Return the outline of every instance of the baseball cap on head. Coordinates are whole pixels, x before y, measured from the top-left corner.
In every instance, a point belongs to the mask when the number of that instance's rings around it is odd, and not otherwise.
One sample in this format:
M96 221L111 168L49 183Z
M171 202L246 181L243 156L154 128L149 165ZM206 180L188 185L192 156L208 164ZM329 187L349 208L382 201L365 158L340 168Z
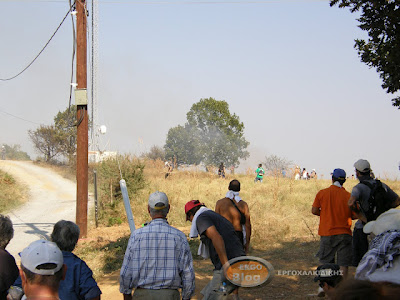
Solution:
M25 268L33 273L41 275L53 275L61 269L63 265L63 256L61 251L55 243L49 241L43 240L38 240L33 242L21 252L21 263ZM41 267L46 264L46 269ZM52 264L55 266L51 268Z
M200 206L205 204L202 203L198 200L192 200L190 201L185 204L185 208L186 220L187 221L189 220L188 216L188 212L195 207Z
M332 174L332 176L338 179L346 179L346 173L343 169L337 168L336 170L335 168Z
M340 267L339 265L331 263L327 263L319 266L318 267L316 271L317 275L318 276L314 277L314 282L316 282L320 280L326 280L328 281L333 280L341 276Z
M396 209L391 209L381 214L375 221L371 221L366 224L363 228L364 233L368 234L373 232L376 236L386 231L391 230L400 230L400 210Z
M362 172L366 172L370 171L370 165L368 161L363 159L359 159L358 161L354 163L354 166L357 171Z
M168 198L166 194L162 192L156 191L149 196L148 204L150 207L151 208L158 210L164 209L165 208L169 206L169 203Z
M202 205L204 204L202 203L198 200L192 200L188 202L185 205L185 214L186 214L192 209L197 206Z

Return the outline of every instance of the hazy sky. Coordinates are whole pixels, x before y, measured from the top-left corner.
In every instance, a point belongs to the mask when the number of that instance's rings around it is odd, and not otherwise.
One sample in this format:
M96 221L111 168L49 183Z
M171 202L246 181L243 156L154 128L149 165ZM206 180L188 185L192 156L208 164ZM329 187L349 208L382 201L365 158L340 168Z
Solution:
M354 162L360 158L368 159L376 173L382 176L398 176L400 142L396 133L400 123L400 111L390 105L393 95L387 95L381 87L381 81L376 71L361 63L354 46L354 39L367 36L357 26L356 16L347 10L329 6L329 1L216 1L209 3L185 1L99 1L98 125L107 125L107 134L103 136L100 145L103 149L140 154L154 145L163 146L169 129L186 121L186 115L192 104L203 98L211 97L228 102L232 113L236 113L245 126L245 135L250 143L251 156L240 168L256 168L256 164L264 161L266 155L276 154L310 170L314 168L326 178L334 168L341 167L352 175ZM29 129L35 129L40 124L52 124L54 115L68 106L72 51L72 25L69 17L39 59L24 73L12 81L0 81L0 143L20 144L23 150L36 157L27 133ZM20 72L39 52L58 26L68 10L68 1L0 0L0 78L8 78Z

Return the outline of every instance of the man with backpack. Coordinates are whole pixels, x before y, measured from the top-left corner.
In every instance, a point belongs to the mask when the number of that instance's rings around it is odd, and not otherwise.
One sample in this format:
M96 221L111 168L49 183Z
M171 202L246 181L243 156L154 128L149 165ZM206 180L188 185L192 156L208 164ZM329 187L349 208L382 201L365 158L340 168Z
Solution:
M398 195L385 184L371 177L371 168L369 162L363 159L359 159L354 165L357 179L361 182L355 186L352 191L351 196L348 202L349 207L354 211L359 220L356 222L353 233L353 265L357 266L361 259L368 250L368 241L367 236L363 231L364 224L370 221L376 220L378 216L389 209L397 207L400 203L400 199Z

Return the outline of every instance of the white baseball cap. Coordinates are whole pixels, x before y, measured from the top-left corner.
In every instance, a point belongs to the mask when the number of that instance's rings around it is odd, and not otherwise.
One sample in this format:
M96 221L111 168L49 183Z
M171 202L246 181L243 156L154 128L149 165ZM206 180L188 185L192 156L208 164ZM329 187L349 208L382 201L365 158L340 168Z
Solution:
M21 252L21 264L28 270L36 274L43 275L53 275L61 269L63 265L63 256L61 251L55 243L49 241L43 240L38 240L33 242ZM39 267L44 264L54 264L54 268L48 269L43 269Z
M354 163L354 168L360 172L366 172L370 171L370 164L367 160L361 159L358 160L358 161Z
M375 221L371 221L366 224L363 229L364 233L368 233L367 234L372 232L376 235L378 235L386 231L391 230L400 230L400 210L396 209L391 209L381 214Z
M150 207L151 208L158 210L164 209L165 208L169 206L169 203L168 198L166 194L162 192L156 191L149 196L148 204Z

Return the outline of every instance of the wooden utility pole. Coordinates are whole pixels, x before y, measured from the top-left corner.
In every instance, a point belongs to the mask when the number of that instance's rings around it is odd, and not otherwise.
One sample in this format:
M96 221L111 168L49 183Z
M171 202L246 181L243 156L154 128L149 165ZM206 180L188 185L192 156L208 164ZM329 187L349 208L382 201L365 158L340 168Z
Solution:
M77 150L76 154L77 166L76 170L77 186L76 222L80 229L80 233L81 237L87 237L87 221L88 199L88 125L87 102L87 32L87 14L85 0L76 0L76 16L77 32L76 37L77 41L76 62L77 66L76 71L77 89L75 94L75 98L77 107Z

